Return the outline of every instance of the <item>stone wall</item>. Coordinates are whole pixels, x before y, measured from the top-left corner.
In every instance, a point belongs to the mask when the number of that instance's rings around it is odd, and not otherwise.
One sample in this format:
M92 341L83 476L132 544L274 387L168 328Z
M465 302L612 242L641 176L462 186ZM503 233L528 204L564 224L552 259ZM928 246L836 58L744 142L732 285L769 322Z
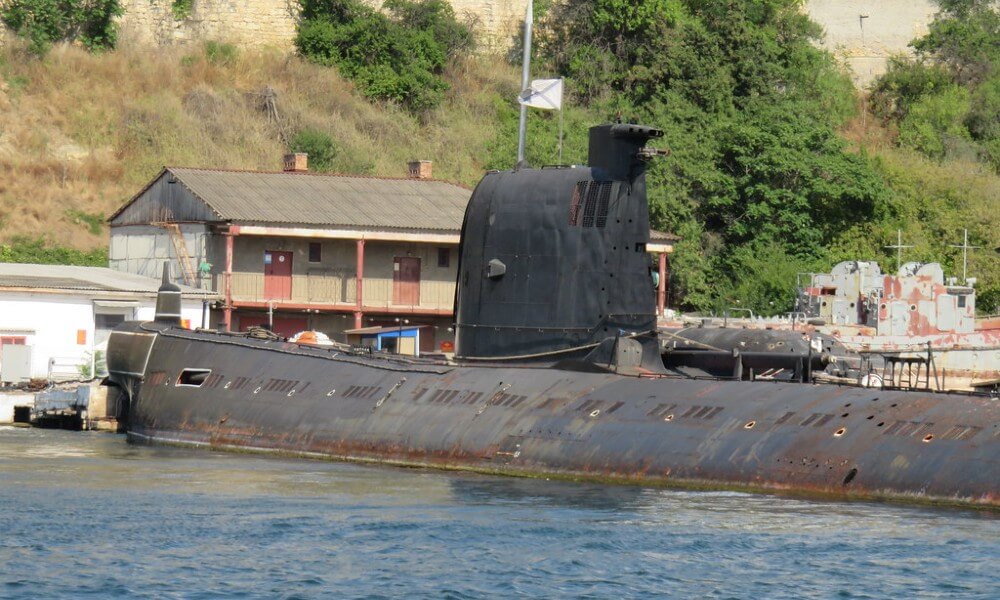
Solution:
M806 0L806 13L824 28L825 36L822 45L846 63L856 84L864 88L885 71L889 56L897 54L909 54L913 51L907 46L911 40L927 33L928 25L938 11L936 3L931 0Z
M123 0L124 15L121 19L121 35L124 42L148 45L172 45L211 40L223 41L245 46L271 46L283 49L292 49L300 7L298 0L194 0L190 17L181 20L175 19L171 9L173 0ZM458 18L474 26L481 49L487 52L502 52L510 48L518 34L519 25L527 4L527 0L450 0ZM383 0L363 0L379 8Z
M173 0L122 0L124 14L121 20L120 36L123 42L143 45L166 46L211 40L222 41L244 46L271 46L283 49L292 49L300 7L297 0L194 0L190 16L182 20L175 19L172 12Z

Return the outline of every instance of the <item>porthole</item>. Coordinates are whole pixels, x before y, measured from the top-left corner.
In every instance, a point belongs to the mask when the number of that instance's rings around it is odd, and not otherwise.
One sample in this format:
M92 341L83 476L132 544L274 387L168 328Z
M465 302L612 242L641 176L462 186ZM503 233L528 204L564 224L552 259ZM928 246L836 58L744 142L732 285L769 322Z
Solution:
M599 409L595 409L590 413L590 417L595 418L600 415L600 411Z
M752 420L748 422L744 425L745 430L746 429L751 429L755 426L756 422Z
M843 436L846 432L846 428L841 427L843 428L841 428L834 432L834 437L839 437Z
M672 414L670 414L663 418L664 422L669 422L673 420L674 419L674 415Z

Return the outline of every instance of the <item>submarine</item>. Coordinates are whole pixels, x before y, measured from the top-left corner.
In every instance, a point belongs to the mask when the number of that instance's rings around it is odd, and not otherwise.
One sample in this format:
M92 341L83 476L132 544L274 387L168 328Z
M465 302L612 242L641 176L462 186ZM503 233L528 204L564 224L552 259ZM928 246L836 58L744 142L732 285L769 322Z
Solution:
M125 322L112 332L108 348L108 385L118 388L124 400L120 417L130 442L171 444L426 468L456 469L495 474L700 489L748 491L850 500L884 500L1000 510L1000 402L987 396L879 389L803 381L743 381L736 377L683 377L665 367L656 325L655 300L645 248L650 233L645 174L650 161L662 153L646 145L663 131L640 125L608 124L591 127L587 166L545 168L517 167L485 174L471 196L463 221L456 294L456 348L453 360L409 357L344 346L316 347L265 336L181 328L178 291L165 270L154 322Z

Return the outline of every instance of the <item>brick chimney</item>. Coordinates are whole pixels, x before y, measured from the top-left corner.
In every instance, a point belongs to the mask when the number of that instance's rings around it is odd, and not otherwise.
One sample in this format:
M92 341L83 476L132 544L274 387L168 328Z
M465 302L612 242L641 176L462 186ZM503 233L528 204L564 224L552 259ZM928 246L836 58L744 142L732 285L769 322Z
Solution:
M408 162L408 178L413 179L432 179L432 162L429 160L417 160Z
M284 172L308 172L308 153L291 153L284 155Z

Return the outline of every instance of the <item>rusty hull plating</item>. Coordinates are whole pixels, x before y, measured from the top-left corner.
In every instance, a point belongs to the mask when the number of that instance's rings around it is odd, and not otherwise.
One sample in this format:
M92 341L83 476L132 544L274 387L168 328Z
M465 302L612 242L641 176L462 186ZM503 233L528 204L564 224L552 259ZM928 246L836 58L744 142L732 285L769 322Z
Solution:
M999 510L1000 403L984 397L874 390L843 386L694 380L575 372L524 366L461 367L407 362L386 357L363 357L293 344L187 331L166 325L129 323L112 334L113 377L131 396L128 432L133 440L276 452L402 465L462 469L502 474L552 476L647 484L724 488L966 505ZM187 383L195 370L201 374L200 383Z

